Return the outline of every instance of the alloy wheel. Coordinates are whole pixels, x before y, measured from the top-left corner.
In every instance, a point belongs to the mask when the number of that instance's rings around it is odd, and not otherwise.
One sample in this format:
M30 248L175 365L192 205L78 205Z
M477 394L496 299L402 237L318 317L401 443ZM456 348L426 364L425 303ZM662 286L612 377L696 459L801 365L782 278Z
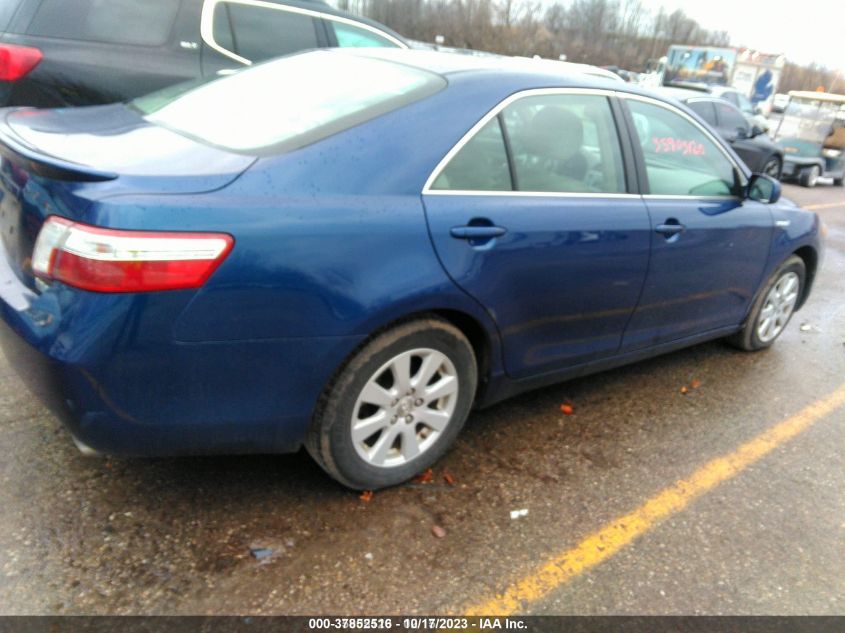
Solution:
M794 272L786 272L769 291L757 322L757 336L761 342L767 343L775 339L781 332L791 317L797 302L800 283L798 275Z
M366 382L354 405L351 423L351 434L356 453L368 464L382 468L390 468L404 465L427 451L437 440L452 420L458 398L459 380L454 363L443 353L435 349L422 348L403 352L382 365Z

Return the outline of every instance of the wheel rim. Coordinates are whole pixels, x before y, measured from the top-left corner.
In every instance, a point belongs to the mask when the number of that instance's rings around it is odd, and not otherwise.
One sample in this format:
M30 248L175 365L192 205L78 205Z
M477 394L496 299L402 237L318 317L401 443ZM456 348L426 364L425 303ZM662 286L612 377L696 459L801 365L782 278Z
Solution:
M445 431L453 417L459 392L459 380L454 364L444 353L432 349L422 348L403 352L382 365L368 380L356 401L351 420L351 434L356 453L368 464L382 468L391 468L404 465L425 453Z
M780 175L780 165L778 159L770 159L766 164L763 171L765 174L777 179Z
M757 335L761 342L766 343L772 341L781 333L791 316L797 301L800 284L798 275L793 272L788 272L782 276L770 290L767 296L762 310L758 319Z

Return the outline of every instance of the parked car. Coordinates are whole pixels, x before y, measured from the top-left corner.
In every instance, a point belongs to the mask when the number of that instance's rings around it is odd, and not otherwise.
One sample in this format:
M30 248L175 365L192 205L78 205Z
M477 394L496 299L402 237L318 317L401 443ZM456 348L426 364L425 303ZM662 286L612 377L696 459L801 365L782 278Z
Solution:
M699 92L676 88L664 88L659 91L685 104L711 126L726 140L752 171L766 174L776 179L780 179L784 161L784 149L761 129L750 123L739 109L720 98L703 95Z
M285 1L227 0L56 0L3 0L0 4L0 105L29 105L45 107L101 104L127 100L177 83L236 70L255 62L305 49L324 47L409 47L400 36L381 24L345 13L316 0Z
M165 91L126 104L57 110L5 109L0 117L0 339L10 364L63 419L83 450L128 455L294 451L304 444L326 472L352 488L372 489L400 483L433 463L454 441L473 406L485 406L526 390L725 336L746 351L770 347L809 295L821 249L819 218L780 197L778 181L751 173L727 144L681 105L618 81L527 70L524 62L418 51L349 49L314 51L286 57L196 87Z
M804 187L814 187L821 177L831 178L836 186L845 185L845 95L817 92L791 91L789 103L776 129L775 138L784 145L786 162L784 172L785 177L796 180Z
M783 113L787 106L789 102L789 95L781 93L776 93L773 98L772 105L772 112L779 113Z
M755 125L764 131L768 131L770 124L764 115L760 107L753 104L745 95L734 88L729 86L713 85L694 82L672 82L670 87L704 92L727 102L739 109L748 120L751 125Z

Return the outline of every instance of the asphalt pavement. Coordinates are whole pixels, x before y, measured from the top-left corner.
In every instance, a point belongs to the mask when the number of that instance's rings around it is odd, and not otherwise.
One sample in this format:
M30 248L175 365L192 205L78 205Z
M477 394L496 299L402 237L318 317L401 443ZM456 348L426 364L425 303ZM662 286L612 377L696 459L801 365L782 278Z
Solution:
M0 614L453 614L488 609L506 612L572 614L845 614L845 247L845 189L822 185L812 190L786 185L784 194L817 210L828 227L827 252L812 297L771 350L749 355L716 341L620 369L533 392L473 415L453 451L434 468L429 481L418 481L363 499L332 482L306 455L175 459L92 459L80 455L64 429L24 388L0 356ZM560 411L563 402L574 407L571 416Z

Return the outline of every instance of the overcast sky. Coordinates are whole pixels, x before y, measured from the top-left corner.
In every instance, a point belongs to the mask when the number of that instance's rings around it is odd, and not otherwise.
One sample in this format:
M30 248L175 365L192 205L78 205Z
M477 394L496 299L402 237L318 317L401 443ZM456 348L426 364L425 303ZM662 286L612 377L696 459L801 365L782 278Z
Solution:
M814 61L827 66L845 71L845 0L794 0L787 2L780 0L765 1L757 0L643 0L643 5L655 14L662 5L669 13L679 8L707 29L729 31L733 45L745 46L770 53L784 53L790 61L806 64ZM545 0L548 5L555 0Z

